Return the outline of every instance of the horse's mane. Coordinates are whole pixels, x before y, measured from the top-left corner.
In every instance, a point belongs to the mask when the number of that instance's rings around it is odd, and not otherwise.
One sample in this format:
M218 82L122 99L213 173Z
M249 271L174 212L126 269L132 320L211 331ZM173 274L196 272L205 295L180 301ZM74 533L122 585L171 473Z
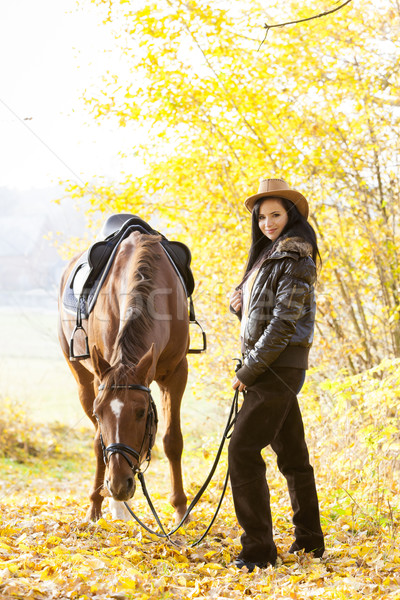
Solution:
M125 312L126 321L117 336L111 360L112 368L106 376L104 382L106 386L131 383L131 374L142 356L150 348L146 344L146 334L150 331L154 319L152 306L147 300L155 288L160 254L156 246L161 241L161 236L135 234L135 243L133 255L126 257L133 262L132 268L134 273L129 292L129 300Z

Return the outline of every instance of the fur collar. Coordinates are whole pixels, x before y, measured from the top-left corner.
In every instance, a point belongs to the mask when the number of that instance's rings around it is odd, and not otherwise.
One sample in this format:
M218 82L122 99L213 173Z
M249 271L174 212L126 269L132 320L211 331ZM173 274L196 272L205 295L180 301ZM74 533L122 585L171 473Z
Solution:
M277 252L294 252L298 253L301 257L312 256L313 250L312 245L308 242L302 238L298 237L286 237L281 240L278 243L275 250Z

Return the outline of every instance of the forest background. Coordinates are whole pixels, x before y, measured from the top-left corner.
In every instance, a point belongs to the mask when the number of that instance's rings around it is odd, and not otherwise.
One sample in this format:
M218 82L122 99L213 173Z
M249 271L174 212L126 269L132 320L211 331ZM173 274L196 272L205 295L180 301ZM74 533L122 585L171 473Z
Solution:
M320 3L299 1L258 3L166 0L140 2L96 0L104 28L116 38L122 68L117 72L105 72L101 84L84 92L90 117L140 132L132 142L132 153L138 157L138 169L117 182L107 183L101 178L67 184L70 199L91 203L87 218L94 229L111 212L133 212L155 224L164 234L187 244L192 252L196 288L194 296L197 315L208 334L208 354L190 358L192 402L210 399L221 408L229 399L233 357L237 355L238 326L227 310L229 292L240 280L250 240L250 222L242 201L256 191L261 177L282 177L309 199L312 224L317 232L322 260L317 290L317 326L308 379L301 397L314 465L321 484L321 510L329 548L327 563L291 562L283 553L283 571L261 575L250 584L214 566L230 563L220 548L208 547L210 564L201 555L193 572L189 553L184 573L176 554L165 555L164 572L154 561L156 543L143 561L133 559L138 571L127 576L123 562L114 564L117 573L114 592L129 595L129 576L138 597L176 597L189 591L193 597L211 597L213 568L218 574L219 598L246 593L296 598L320 596L329 597L398 597L399 467L400 299L399 230L400 208L399 154L400 150L399 47L400 4L395 0L385 2L353 0L337 13L305 23L269 30L265 41L263 24L299 20L321 11ZM71 593L83 598L93 584L103 594L98 575L76 582L77 567L71 569ZM285 541L290 529L283 486L272 477ZM67 576L61 565L61 554L43 580L58 590L58 578ZM115 535L132 535L105 520L97 531L101 541ZM86 239L73 239L63 249L65 258L88 244ZM230 528L224 550L230 556L238 542ZM26 449L38 444L34 434L21 429ZM214 442L202 442L202 452L207 459ZM90 570L89 547L79 552ZM150 570L155 578L151 585L140 575ZM189 460L192 477L197 449ZM99 570L110 567L103 557Z

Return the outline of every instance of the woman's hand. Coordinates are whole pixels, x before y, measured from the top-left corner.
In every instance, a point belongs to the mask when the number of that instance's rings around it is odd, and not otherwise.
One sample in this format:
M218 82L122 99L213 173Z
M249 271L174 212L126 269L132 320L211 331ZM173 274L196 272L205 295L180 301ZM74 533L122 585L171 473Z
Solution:
M239 389L239 392L246 390L246 386L235 376L232 382L232 385L233 389Z
M233 309L235 312L239 312L241 310L242 304L242 294L241 290L234 290L231 295L230 298L230 304Z

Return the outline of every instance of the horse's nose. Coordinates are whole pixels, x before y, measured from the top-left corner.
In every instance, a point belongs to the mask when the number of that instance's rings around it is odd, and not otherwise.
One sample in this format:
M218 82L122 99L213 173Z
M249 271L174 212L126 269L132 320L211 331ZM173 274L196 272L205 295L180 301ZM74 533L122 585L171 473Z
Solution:
M136 485L133 477L129 476L120 480L116 478L111 478L108 483L108 487L114 499L120 501L126 501L132 498L134 494Z
M127 488L127 492L130 493L134 487L135 484L134 479L133 477L128 477L127 480L126 484Z

